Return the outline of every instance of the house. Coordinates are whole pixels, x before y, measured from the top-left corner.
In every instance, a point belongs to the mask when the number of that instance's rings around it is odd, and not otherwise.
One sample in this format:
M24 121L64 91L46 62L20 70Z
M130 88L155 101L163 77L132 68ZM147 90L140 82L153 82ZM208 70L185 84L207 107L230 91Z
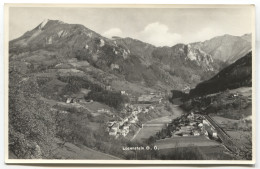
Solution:
M149 111L149 109L144 109L144 113L148 113Z
M91 103L94 101L90 99L91 100L86 100L86 102Z
M218 132L214 131L212 133L212 137L216 139L218 138L217 133Z
M137 121L138 121L138 117L137 116L133 116L134 120Z
M133 112L132 110L132 115L137 115L138 113L138 111L134 110Z
M129 122L132 123L136 123L138 120L137 116L132 116L131 118L130 116Z
M119 123L115 122L117 123L114 123L111 129L111 130L115 130L117 132L119 129Z
M74 94L69 98L67 99L66 103L72 103L85 102L84 94L82 93L78 94Z
M186 117L190 120L194 120L194 113L192 112Z
M196 124L196 122L190 122L189 125L191 126L195 126Z
M203 125L209 125L208 121L207 120L203 120Z
M128 130L129 132L129 126L128 125L124 125L123 128L123 130Z
M207 137L208 137L208 134L207 129L206 131L205 129L203 134Z
M190 133L191 131L191 127L189 126L182 126L180 130L180 132L185 133Z
M200 134L201 133L197 130L194 130L193 133L194 136L199 136Z
M107 126L108 124L108 127L112 127L114 123L115 122L108 122Z
M197 126L201 128L203 127L203 123L201 123Z
M121 94L124 95L127 93L125 91L121 91Z
M119 122L119 126L122 126L124 123L124 121L122 120L120 121Z
M185 137L190 136L190 133L182 133L182 136Z
M62 110L60 111L59 112L59 113L66 114L70 113L67 111Z
M113 128L109 131L109 135L114 136L118 135L117 134L117 130L114 130Z
M124 123L128 121L128 117L127 117L123 119L123 121Z
M122 129L124 130L121 131L121 135L123 135L125 137L129 132L129 130Z
M70 98L67 98L66 103L72 103L72 100L74 99Z
M98 112L99 113L110 113L110 110L102 108L103 109L99 109L97 110Z

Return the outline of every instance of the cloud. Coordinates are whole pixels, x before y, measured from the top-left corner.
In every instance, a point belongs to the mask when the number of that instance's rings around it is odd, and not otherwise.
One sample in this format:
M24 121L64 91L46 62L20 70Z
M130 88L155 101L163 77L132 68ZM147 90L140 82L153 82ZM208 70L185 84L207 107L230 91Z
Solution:
M213 37L218 36L225 34L225 32L220 29L214 29L210 27L206 27L200 30L196 33L196 36L195 36L193 41L202 41L210 39Z
M145 27L143 31L142 31L137 35L139 39L152 44L156 46L172 46L176 44L176 43L180 43L182 38L180 34L169 32L169 29L167 25L162 24L158 22L154 22L154 23L149 24Z
M103 37L104 36L108 38L112 38L114 36L120 36L121 37L123 33L122 33L121 29L117 28L112 28L108 30L103 33Z

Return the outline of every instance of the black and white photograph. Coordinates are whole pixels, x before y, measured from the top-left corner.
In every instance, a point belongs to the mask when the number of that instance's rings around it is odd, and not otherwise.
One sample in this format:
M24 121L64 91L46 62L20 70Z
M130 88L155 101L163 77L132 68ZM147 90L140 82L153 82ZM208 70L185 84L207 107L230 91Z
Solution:
M5 56L6 94L5 100L6 140L6 163L55 163L92 163L103 164L107 163L122 164L185 164L189 163L204 164L255 164L255 107L255 81L254 77L255 43L255 5L117 5L5 4L5 14L6 52Z

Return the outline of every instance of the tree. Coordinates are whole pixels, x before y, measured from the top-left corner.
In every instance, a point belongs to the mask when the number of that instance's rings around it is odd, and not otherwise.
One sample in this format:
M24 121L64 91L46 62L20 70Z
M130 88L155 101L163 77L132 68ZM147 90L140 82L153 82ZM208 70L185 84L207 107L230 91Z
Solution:
M38 88L35 78L31 77L25 77L29 79L24 81L24 76L15 71L10 72L9 91L9 150L15 154L19 158L50 158L52 154L52 145L55 133L55 127L54 122L53 113L49 106L39 99Z

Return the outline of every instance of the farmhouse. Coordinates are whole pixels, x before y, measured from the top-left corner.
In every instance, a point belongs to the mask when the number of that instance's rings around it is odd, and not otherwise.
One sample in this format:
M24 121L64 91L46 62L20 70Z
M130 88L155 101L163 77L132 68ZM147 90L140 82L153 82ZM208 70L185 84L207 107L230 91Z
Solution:
M73 94L71 97L67 98L66 103L74 103L85 102L84 94L82 93L78 94Z
M99 113L110 113L110 110L102 108L103 109L99 109L97 110L98 112Z
M121 95L129 95L125 92L127 91L120 91Z
M129 130L122 129L124 130L121 131L121 135L123 135L125 137L129 132Z
M73 98L67 98L66 103L72 103Z
M193 133L194 136L199 136L200 134L201 133L197 130L194 130Z
M115 122L108 122L107 126L108 124L108 127L112 127Z
M115 130L112 128L109 133L109 135L114 136L118 135L117 134L117 130Z
M131 118L130 116L129 122L132 123L136 123L138 121L138 117L136 116L132 116Z
M119 124L118 123L114 123L111 129L111 130L115 130L117 132L119 129Z

